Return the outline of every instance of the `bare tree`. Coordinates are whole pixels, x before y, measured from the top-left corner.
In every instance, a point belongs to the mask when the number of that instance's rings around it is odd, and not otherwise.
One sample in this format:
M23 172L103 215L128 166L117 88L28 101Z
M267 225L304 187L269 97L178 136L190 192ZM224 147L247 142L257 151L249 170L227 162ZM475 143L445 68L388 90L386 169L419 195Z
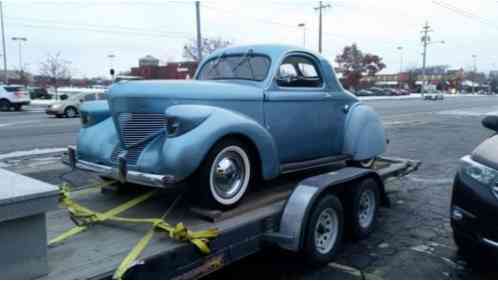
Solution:
M70 65L70 61L64 60L61 56L60 51L54 55L48 54L46 58L40 65L40 74L45 77L49 79L49 83L54 87L55 91L55 98L58 99L57 90L60 82L64 80L70 80L71 76L69 65Z
M220 38L203 38L201 46L202 52L203 57L205 57L213 52L218 49L226 47L232 44L232 42L228 40L224 40ZM184 58L191 59L195 61L199 61L198 53L197 40L192 38L184 47L183 56Z

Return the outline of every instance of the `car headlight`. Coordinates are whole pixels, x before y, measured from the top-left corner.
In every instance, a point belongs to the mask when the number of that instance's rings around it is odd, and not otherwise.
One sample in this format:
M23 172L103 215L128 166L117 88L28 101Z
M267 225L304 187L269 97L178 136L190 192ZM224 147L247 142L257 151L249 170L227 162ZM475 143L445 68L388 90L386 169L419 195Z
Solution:
M491 168L476 162L472 160L470 156L466 156L461 159L462 167L461 165L461 170L466 176L470 177L479 182L483 184L494 188L492 191L495 192L498 190L495 190L496 186L498 183L498 170Z
M49 107L51 107L51 109L58 109L62 107L62 105L60 104L53 104Z

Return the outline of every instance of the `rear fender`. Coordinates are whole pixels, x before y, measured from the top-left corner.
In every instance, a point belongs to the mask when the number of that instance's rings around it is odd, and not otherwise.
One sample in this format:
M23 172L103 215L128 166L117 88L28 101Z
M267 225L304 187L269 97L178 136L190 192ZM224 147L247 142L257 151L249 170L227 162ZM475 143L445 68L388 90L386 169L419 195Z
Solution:
M385 130L379 115L370 107L361 103L355 103L350 109L346 118L345 127L345 135L343 151L344 154L351 155L353 160L364 160L373 158L384 153L386 149L386 143Z

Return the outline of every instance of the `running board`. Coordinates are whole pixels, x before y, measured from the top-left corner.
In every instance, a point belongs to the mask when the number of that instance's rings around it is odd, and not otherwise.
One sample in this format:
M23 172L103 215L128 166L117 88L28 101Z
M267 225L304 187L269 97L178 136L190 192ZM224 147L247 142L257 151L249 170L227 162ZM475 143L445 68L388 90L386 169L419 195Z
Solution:
M322 158L311 160L304 161L300 162L288 163L281 165L281 173L286 174L305 170L323 167L335 164L351 159L351 157L344 155L338 155L340 156L335 156Z

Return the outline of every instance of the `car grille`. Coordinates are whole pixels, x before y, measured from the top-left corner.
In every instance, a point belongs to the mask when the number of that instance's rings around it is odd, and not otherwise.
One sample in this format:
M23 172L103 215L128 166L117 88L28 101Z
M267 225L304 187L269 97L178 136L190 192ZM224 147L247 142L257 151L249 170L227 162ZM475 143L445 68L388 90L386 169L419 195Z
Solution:
M154 113L121 113L118 117L119 129L122 145L117 145L114 150L111 157L112 161L116 161L120 153L127 149L127 161L129 165L136 165L139 157L145 147L148 143L147 139L164 129L166 125L164 114Z

